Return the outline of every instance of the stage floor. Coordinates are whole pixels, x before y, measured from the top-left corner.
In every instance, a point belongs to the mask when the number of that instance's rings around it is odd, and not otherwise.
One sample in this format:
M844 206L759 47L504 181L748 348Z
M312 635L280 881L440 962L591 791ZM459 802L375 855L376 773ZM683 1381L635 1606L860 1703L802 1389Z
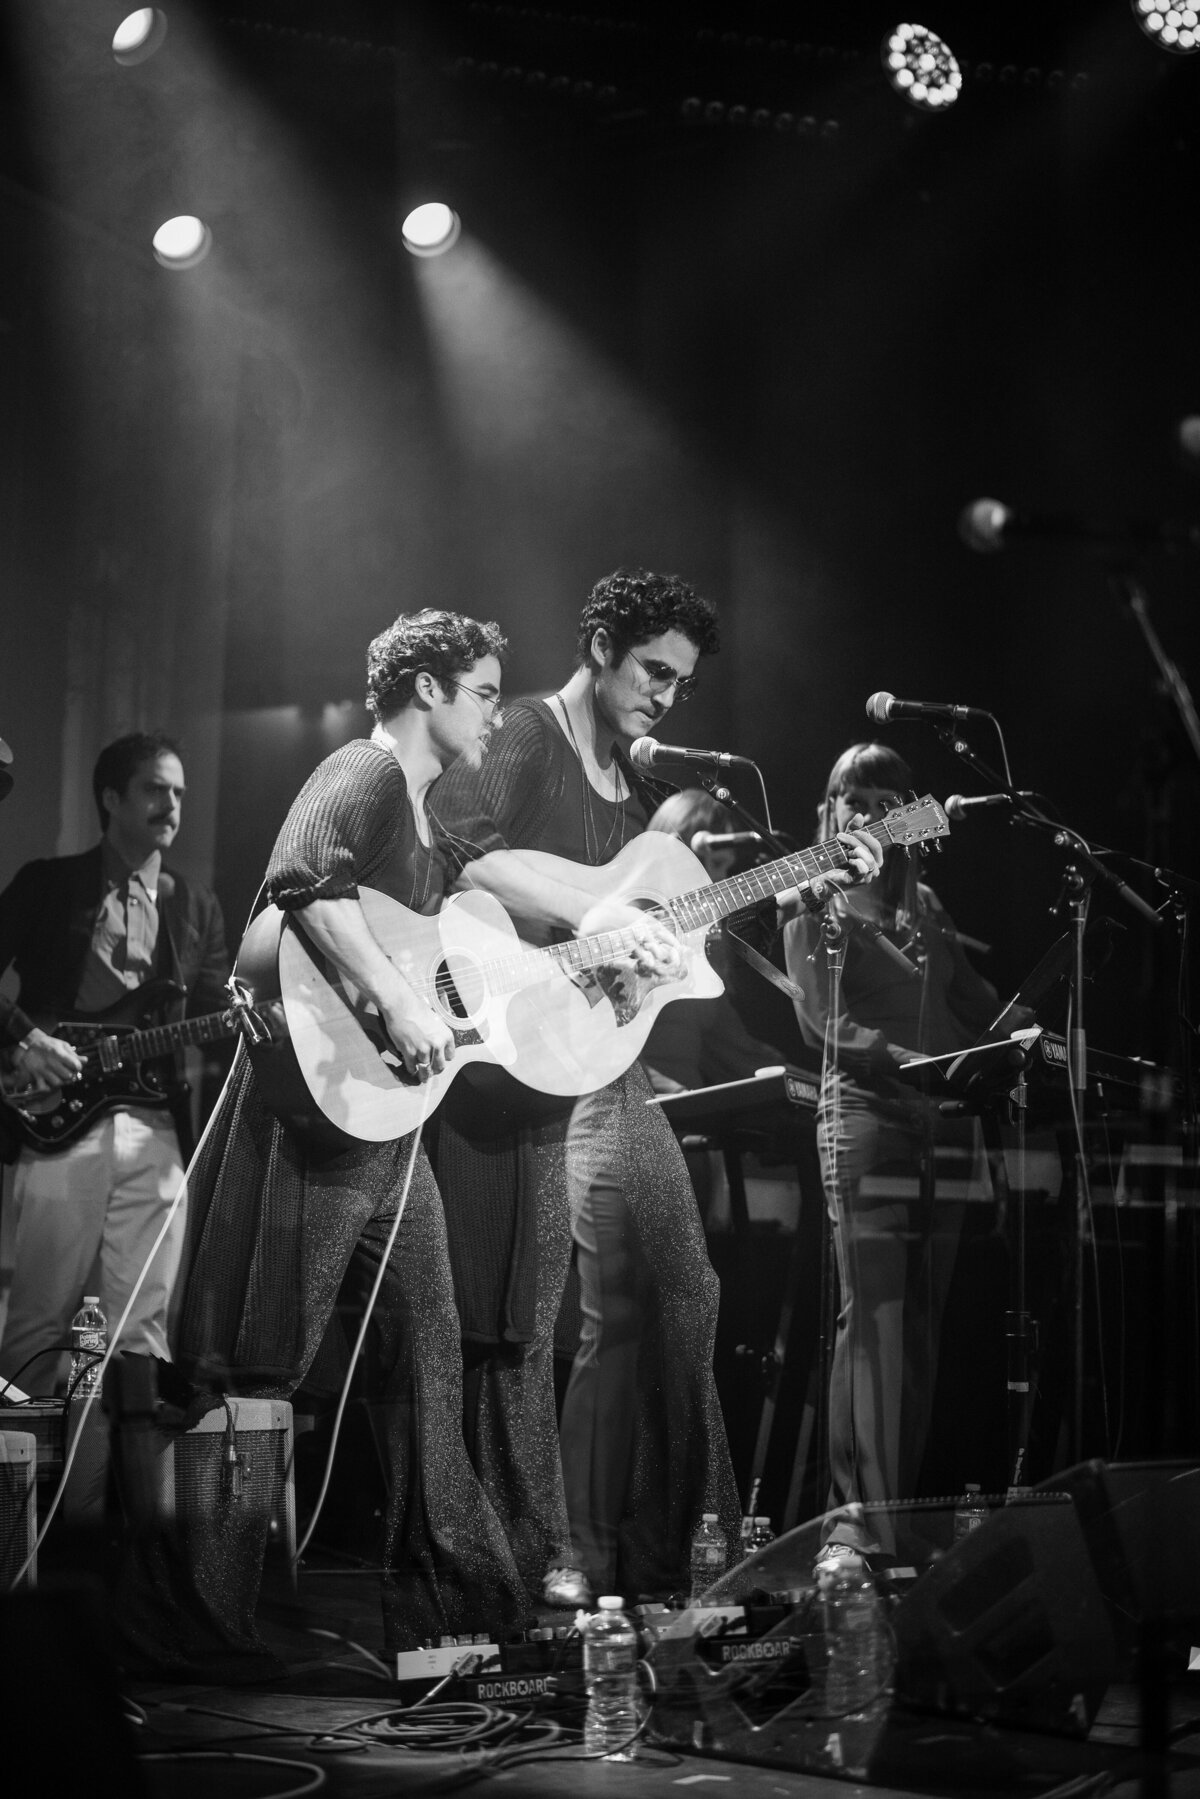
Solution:
M301 1572L298 1595L290 1607L267 1604L262 1617L263 1636L289 1667L288 1677L269 1686L230 1688L143 1682L126 1685L138 1747L153 1799L189 1799L218 1792L225 1799L322 1791L355 1799L386 1794L436 1794L494 1783L509 1793L564 1796L603 1791L613 1796L698 1790L756 1799L779 1795L840 1799L854 1791L879 1796L921 1793L1003 1799L1009 1794L1053 1795L1170 1793L1171 1799L1200 1799L1200 1673L1177 1675L1170 1691L1171 1752L1166 1786L1147 1787L1138 1751L1140 1699L1132 1686L1111 1687L1086 1742L1021 1733L1018 1782L980 1779L983 1729L961 1724L925 1733L926 1764L906 1768L903 1787L851 1781L645 1746L633 1765L566 1759L579 1757L580 1705L558 1701L540 1708L537 1716L558 1726L562 1734L541 1749L512 1743L484 1756L416 1749L355 1737L351 1726L409 1702L369 1658L383 1656L375 1574L310 1566ZM565 1613L545 1613L546 1622L569 1622ZM323 1741L326 1732L348 1735Z

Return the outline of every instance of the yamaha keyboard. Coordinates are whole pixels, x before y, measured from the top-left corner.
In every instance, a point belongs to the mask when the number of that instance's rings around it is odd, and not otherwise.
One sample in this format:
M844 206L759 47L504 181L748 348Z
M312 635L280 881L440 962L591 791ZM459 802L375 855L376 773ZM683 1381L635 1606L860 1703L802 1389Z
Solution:
M1132 1118L1141 1116L1145 1110L1175 1109L1181 1096L1180 1078L1171 1070L1143 1058L1120 1055L1087 1046L1086 1079L1088 1101L1106 1114ZM1034 1109L1055 1111L1068 1108L1069 1052L1065 1038L1045 1031L1032 1047L1031 1059L1026 1076Z
M719 1134L741 1130L769 1130L795 1115L815 1115L819 1092L819 1078L815 1072L780 1066L768 1069L753 1077L675 1093L655 1095L645 1103L658 1106L677 1132Z

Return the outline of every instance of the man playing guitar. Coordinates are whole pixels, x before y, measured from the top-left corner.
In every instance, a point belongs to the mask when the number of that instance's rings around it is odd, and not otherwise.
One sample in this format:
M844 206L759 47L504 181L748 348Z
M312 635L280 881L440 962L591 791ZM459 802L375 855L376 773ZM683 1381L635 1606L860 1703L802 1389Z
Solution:
M84 854L25 864L0 898L0 969L16 966L23 1011L53 1020L71 1013L96 1016L135 997L156 975L171 981L193 1011L204 1012L222 1004L228 965L222 917L215 895L162 862L180 827L185 777L176 744L163 734L136 734L120 738L102 751L94 769L93 788L103 833L100 843ZM176 1124L162 1103L101 1103L93 1122L61 1151L22 1148L14 1178L15 1263L8 1315L0 1348L0 1373L34 1392L53 1390L71 1320L85 1291L96 1291L111 1325L122 1312L183 1176ZM129 1347L158 1356L167 1356L167 1313L186 1224L180 1207L136 1297L124 1334ZM44 1058L17 1057L14 1074L38 1073L46 1086Z
M654 1594L685 1585L691 1536L704 1511L716 1512L733 1541L741 1513L712 1371L718 1295L686 1166L638 1061L618 1078L575 1100L530 1103L517 1088L489 1118L473 1068L456 1084L439 1114L437 1154L467 1340L498 1346L476 1362L467 1420L477 1469L509 1532L524 1577L550 1603L573 1608L595 1593ZM626 750L694 690L698 660L718 648L715 608L678 577L622 569L597 583L579 621L577 667L551 700L520 701L505 714L478 772L461 765L436 786L431 802L443 826L479 851L510 848L514 857L468 862L461 881L496 895L532 941L545 941L510 880L514 865L542 871L545 853L591 867L607 864L644 828L665 791L633 769ZM553 1340L574 1234L580 1273L584 1329L562 1415L560 1466L553 1383ZM874 839L845 838L853 878L872 875L882 858ZM516 1196L508 1235L497 1231L496 1216Z

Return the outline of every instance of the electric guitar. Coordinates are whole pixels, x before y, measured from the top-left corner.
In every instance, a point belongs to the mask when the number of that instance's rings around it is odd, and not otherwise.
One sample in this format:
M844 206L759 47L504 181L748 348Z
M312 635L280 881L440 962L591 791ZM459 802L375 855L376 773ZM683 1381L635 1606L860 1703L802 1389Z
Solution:
M33 1089L21 1082L19 1069L0 1083L0 1096L24 1140L34 1149L45 1151L63 1150L80 1138L105 1111L127 1104L162 1108L169 1104L178 1083L173 1065L165 1060L175 1049L203 1044L231 1036L237 1028L233 1009L166 1024L146 1022L169 1001L180 997L181 989L169 980L154 980L134 990L100 1014L73 1014L42 1025L51 1035L69 1043L85 1062L82 1077L66 1088Z
M661 1007L674 999L712 997L724 989L704 952L704 938L713 924L848 865L847 853L836 839L713 883L689 848L664 833L642 833L609 863L594 869L532 851L524 858L547 874L603 899L639 905L675 935L681 954L678 969L668 975L639 973L631 931L611 931L537 948L525 944L499 902L478 891L457 895L435 916L416 915L382 893L360 886L359 896L370 931L412 987L434 1007L454 1033L456 1053L447 1070L418 1082L401 1066L374 1007L286 915L269 907L255 919L238 953L236 973L254 993L256 1012L278 991L287 1037L276 1026L249 1050L268 1102L285 1121L300 1128L312 1118L310 1095L324 1119L351 1138L388 1141L419 1127L439 1103L454 1076L473 1062L490 1062L539 1092L568 1098L599 1089L624 1073L641 1052ZM867 829L881 844L910 846L949 834L943 807L928 796L896 808Z

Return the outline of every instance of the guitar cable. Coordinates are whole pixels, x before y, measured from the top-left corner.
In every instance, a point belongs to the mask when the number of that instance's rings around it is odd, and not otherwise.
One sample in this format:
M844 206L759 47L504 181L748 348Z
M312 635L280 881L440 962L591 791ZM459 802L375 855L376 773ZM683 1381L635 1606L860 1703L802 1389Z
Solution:
M431 1083L423 1083L420 1117L412 1132L412 1142L396 1212L363 1313L337 1406L322 1481L309 1522L292 1558L292 1570L296 1570L313 1535L328 1492L340 1430L352 1383L376 1301L395 1245L408 1200L423 1128L429 1112L429 1097L433 1091Z

